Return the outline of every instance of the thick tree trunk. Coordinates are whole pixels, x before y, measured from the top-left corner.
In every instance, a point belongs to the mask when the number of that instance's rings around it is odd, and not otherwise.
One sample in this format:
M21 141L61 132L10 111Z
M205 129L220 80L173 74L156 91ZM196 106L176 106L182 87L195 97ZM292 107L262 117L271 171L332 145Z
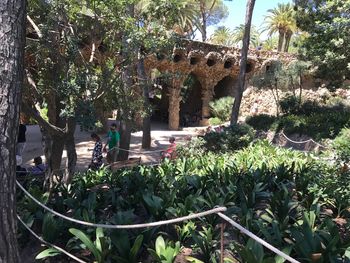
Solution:
M151 118L149 96L149 89L146 72L145 70L144 61L143 55L139 52L139 60L137 66L137 68L139 83L142 88L143 93L144 109L146 115L143 118L143 122L142 129L143 133L142 142L142 148L145 149L149 149L151 146Z
M120 131L120 138L121 136L120 144L120 148L125 150L120 150L118 156L118 160L128 160L130 145L131 136L132 120L130 114L117 113L124 118L118 118L121 120ZM122 74L123 83L124 83L123 89L132 89L134 85L133 80L133 67L132 63L134 54L135 50L130 49L130 46L127 41L128 35L123 35L122 39L123 51L122 55L124 60L129 62L127 66L123 69ZM129 4L127 7L129 16L134 18L134 4Z
M19 116L19 109L21 89L23 84L24 66L25 26L25 0L0 0L0 70L1 74L0 81L0 178L0 263L15 263L20 262L19 257L16 235L17 230L16 217L16 189L15 180L16 176L15 171L16 164L15 151L17 139Z
M236 93L235 94L235 98L234 103L232 109L231 119L230 121L231 125L237 123L238 119L241 102L245 85L245 80L247 60L248 53L249 49L250 35L251 22L255 3L255 0L248 0L247 3L246 7L245 28L244 34L243 43L241 54L240 71L238 81L238 89Z
M290 44L290 41L293 33L290 31L289 31L285 33L285 37L284 48L284 52L288 52Z
M123 121L121 122L120 133L121 138L120 143L120 148L124 149L126 150L119 150L118 159L119 160L128 160L129 153L130 152L126 151L130 149L131 131L131 122L127 121Z
M65 183L68 184L70 183L74 175L77 161L77 155L75 145L75 141L74 134L76 126L76 122L74 118L69 118L67 124L68 130L65 143L65 148L67 152L67 166L66 164L67 169L67 173L66 173L64 178L63 178Z
M279 30L279 36L278 43L278 47L277 51L280 52L282 51L284 39L285 39L285 32L283 30Z

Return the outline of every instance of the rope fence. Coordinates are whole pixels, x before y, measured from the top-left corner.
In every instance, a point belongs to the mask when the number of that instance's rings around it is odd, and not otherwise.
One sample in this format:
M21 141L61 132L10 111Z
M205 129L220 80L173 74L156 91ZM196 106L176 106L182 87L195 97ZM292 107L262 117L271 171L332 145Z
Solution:
M327 149L329 148L317 142L311 138L307 140L301 141L296 141L291 139L285 135L283 131L279 133L288 141L296 144L305 144L311 142L322 148Z
M17 213L17 218L24 227L36 238L42 243L50 247L54 248L59 251L63 253L69 257L80 263L88 263L78 258L60 247L57 246L51 243L46 241L35 233L20 217Z
M98 224L75 219L64 215L50 208L43 204L34 197L16 180L18 186L27 196L44 209L51 213L68 221L78 224L93 227L97 227L109 229L134 229L141 228L154 227L164 225L177 223L189 220L214 214L216 214L236 228L256 241L272 251L290 262L295 263L300 263L300 262L292 258L283 252L269 244L231 219L225 215L220 212L226 212L227 208L225 207L217 207L203 212L191 214L190 215L173 219L154 222L148 223L124 225ZM69 253L65 251L64 253L69 256ZM32 235L33 233L38 239L38 237L33 231ZM78 258L77 262L84 262L79 260ZM43 240L46 244L50 244L49 243ZM23 224L24 222L18 217ZM26 228L28 229L28 225Z

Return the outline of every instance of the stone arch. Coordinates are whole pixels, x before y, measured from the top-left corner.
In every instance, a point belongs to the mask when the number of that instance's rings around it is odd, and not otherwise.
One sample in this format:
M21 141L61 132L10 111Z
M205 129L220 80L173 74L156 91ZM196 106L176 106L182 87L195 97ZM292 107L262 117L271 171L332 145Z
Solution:
M252 73L253 73L257 64L257 60L253 57L248 57L247 60L246 72L247 74Z
M222 58L221 54L217 52L209 52L205 57L206 61L206 65L209 67L211 67L215 65L220 62L221 62Z
M226 69L230 69L235 66L236 61L236 57L232 54L226 54L223 58L223 62L225 70Z
M223 97L231 96L233 97L234 96L234 92L237 84L237 80L239 80L229 75L223 78L215 85L214 90L213 100L215 100L219 99Z
M186 55L186 51L183 49L175 49L172 56L172 60L174 63L178 63L182 61L186 60L187 56Z
M190 51L188 55L188 59L191 66L196 66L194 65L200 64L203 58L204 53L202 51L198 50L193 50L195 51Z

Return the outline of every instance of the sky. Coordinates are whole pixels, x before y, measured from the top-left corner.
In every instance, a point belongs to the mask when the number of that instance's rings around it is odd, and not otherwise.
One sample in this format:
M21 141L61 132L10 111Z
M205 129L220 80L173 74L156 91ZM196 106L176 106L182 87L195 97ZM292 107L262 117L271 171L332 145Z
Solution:
M210 36L218 26L225 26L231 29L233 29L239 25L244 24L245 20L246 6L246 0L233 0L231 1L224 1L225 5L228 7L229 15L226 19L219 24L214 26L210 26L208 29L208 36ZM276 7L278 3L292 3L292 0L256 0L254 9L253 14L252 24L259 28L262 24L264 20L264 16L267 14L267 10L272 9ZM263 39L268 38L266 33L261 35ZM200 34L195 37L200 39Z

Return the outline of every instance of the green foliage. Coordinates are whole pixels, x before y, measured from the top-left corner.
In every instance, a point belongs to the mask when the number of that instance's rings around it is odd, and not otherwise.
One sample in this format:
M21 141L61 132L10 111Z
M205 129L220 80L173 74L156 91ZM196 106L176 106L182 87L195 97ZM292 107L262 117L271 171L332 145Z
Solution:
M282 101L281 106L283 105L284 111L293 112L295 113L281 116L276 118L263 115L259 115L247 118L247 123L257 130L274 130L278 132L282 130L287 134L294 134L307 135L317 140L328 138L335 138L343 128L350 124L350 108L341 101L334 103L331 101L327 104L323 105L314 101L305 101L300 105L295 107L292 105L298 105L297 101L292 96Z
M346 15L350 9L350 0L319 0L315 1L301 0L294 0L296 6L297 24L300 29L308 33L308 37L305 38L302 44L301 55L313 63L317 67L316 76L329 81L329 88L338 88L344 80L350 78L350 52L349 45L344 43L349 43L350 39L348 32L350 18Z
M204 139L200 137L192 137L191 140L186 143L187 144L177 146L177 148L176 150L179 156L185 157L194 156L196 155L199 156L203 155L205 151L204 147L205 143L206 143Z
M299 100L295 97L297 96L291 95L289 95L280 100L279 105L280 103L281 112L284 114L293 114L297 112L299 108Z
M118 261L118 262L125 263L135 263L140 262L136 259L140 251L143 242L144 236L142 235L137 236L133 243L131 243L131 238L127 231L123 230L124 231L118 231L113 233L111 236L112 243L116 246L119 255L115 257Z
M350 161L350 130L349 128L345 128L341 130L339 134L334 140L332 144L332 148L333 148L336 154L338 160L342 162L346 162L346 163Z
M223 122L227 121L230 119L230 115L232 110L232 106L234 102L234 98L230 97L224 97L214 101L213 101L209 103L212 116L213 116L219 119Z
M349 209L350 205L349 172L340 172L337 166L301 152L275 147L266 141L253 141L249 146L235 152L221 152L217 154L206 150L199 155L180 158L173 162L164 162L157 166L142 166L112 172L105 169L76 176L70 185L53 188L50 200L46 200L48 206L63 214L69 213L72 217L98 223L129 224L150 221L170 219L209 209L218 205L227 207L226 214L263 239L300 261L304 261L316 253L321 253L324 262L346 262L348 256L349 238L347 234L350 226L344 225L344 231L340 233L332 220L336 218L350 219ZM85 228L81 229L72 229L70 224L62 224L59 237L53 241L65 244L68 250L84 258L85 261L135 263L152 255L157 262L172 262L179 252L180 245L193 248L191 262L217 262L220 236L217 225L222 222L216 215L191 220L191 221L141 230L120 231ZM231 237L240 244L228 245L224 248L234 255L239 255L244 262L283 262L271 252L255 244L239 231L232 228L225 228L225 240L233 241ZM27 199L18 193L18 213L34 225L49 227L50 220L44 223L44 215L27 205ZM54 255L55 251L48 251L42 255Z
M224 128L222 132L212 132L206 133L204 137L205 142L205 148L210 151L217 152L221 152L234 151L245 147L253 140L254 132L250 126L246 125L239 125L235 124L237 125L232 125Z
M155 250L151 249L147 249L151 254L156 262L163 263L172 263L177 255L180 251L180 242L176 242L175 245L173 242L169 241L164 241L163 237L159 236L156 240L155 246Z
M219 125L223 123L223 122L225 122L217 117L213 117L215 118L210 118L209 120L209 124L213 126Z
M44 259L48 257L54 257L61 254L61 252L54 248L49 248L47 249L46 249L39 253L39 254L34 258L38 260L40 259Z
M260 115L251 116L247 117L245 122L252 127L257 130L259 130L268 131L273 123L276 121L276 117L270 115L264 114L258 114Z

